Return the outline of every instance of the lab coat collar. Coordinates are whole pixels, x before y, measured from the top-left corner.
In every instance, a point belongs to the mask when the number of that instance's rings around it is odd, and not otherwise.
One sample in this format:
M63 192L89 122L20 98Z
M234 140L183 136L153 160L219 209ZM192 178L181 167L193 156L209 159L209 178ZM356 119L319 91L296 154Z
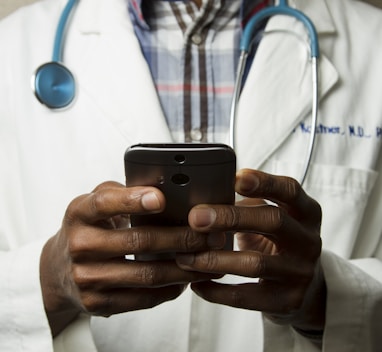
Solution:
M327 33L328 34L333 34L337 31L332 17L329 11L327 3L328 0L317 1L305 0L295 0L290 3L294 6L301 11L310 18L313 22L315 26L318 33L321 34Z
M80 0L76 11L76 15L79 19L76 23L77 29L84 34L98 34L109 33L115 30L119 26L129 24L129 21L126 20L128 11L127 8L128 4L126 0Z
M299 123L308 117L306 121L309 125L312 106L312 79L310 53L301 43L301 37L305 42L309 40L304 26L294 18L286 16L275 16L269 20L265 30L265 35L258 48L240 98L236 123L236 151L239 156L238 167L244 167L261 168L264 164L292 133ZM313 8L308 7L303 0L295 0L296 5L302 10L308 12L320 33L335 33L335 27L325 1L309 1ZM338 80L337 70L322 52L319 61L319 93L321 102ZM274 92L271 97L268 92ZM304 151L300 152L304 155Z
M79 4L73 20L73 30L79 31L81 36L94 36L93 40L85 41L93 43L86 53L88 59L81 59L82 63L77 69L81 77L78 81L79 89L79 95L87 96L99 109L103 114L119 131L123 136L127 143L131 144L141 142L171 142L171 135L164 116L154 87L149 69L141 53L140 47L128 17L127 0L82 0ZM73 40L68 40L68 51L70 50L69 46ZM72 59L74 54L69 54L68 60ZM74 60L74 65L79 60Z

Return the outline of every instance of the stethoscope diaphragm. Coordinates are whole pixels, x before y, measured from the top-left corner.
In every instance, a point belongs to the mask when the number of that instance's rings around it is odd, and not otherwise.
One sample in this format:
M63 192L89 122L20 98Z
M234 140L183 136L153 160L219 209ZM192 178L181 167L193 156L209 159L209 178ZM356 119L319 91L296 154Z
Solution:
M60 109L69 106L74 99L75 95L75 80L73 75L68 68L58 62L53 61L41 65L36 71L32 79L34 93L39 101L51 109Z

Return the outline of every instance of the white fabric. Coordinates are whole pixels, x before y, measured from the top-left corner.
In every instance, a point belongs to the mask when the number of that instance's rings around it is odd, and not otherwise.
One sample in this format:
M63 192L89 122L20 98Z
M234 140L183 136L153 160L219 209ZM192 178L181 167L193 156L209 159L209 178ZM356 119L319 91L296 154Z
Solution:
M64 111L52 112L40 105L30 90L30 76L37 67L51 58L54 31L65 0L45 0L6 19L0 25L0 142L0 195L0 351L51 351L53 346L43 308L38 277L39 257L43 243L57 231L68 203L76 196L91 191L98 183L111 179L124 183L123 154L128 145L139 142L158 142L171 140L150 76L127 18L124 0L81 0L67 36L64 59L77 78L78 94L74 106ZM325 251L322 260L328 287L327 321L324 338L324 351L377 350L381 344L380 323L382 255L381 242L382 217L380 212L382 199L376 192L382 188L381 166L378 161L381 147L382 107L380 92L382 52L379 48L382 41L382 13L362 3L350 0L297 0L298 7L310 16L318 29L321 44L320 77L321 98L318 135L314 158L305 186L307 192L319 201L323 209L322 235ZM260 168L272 172L300 177L308 143L311 100L310 65L307 51L299 39L306 31L293 19L279 16L269 21L266 35L259 48L240 101L237 134L238 167ZM91 320L91 328L101 351L258 351L263 349L263 329L259 313L218 306L203 301L187 291L178 299L150 310ZM264 351L313 351L318 349L290 328L264 323ZM88 322L81 320L68 327L55 341L56 351L94 351ZM297 35L287 34L292 29Z

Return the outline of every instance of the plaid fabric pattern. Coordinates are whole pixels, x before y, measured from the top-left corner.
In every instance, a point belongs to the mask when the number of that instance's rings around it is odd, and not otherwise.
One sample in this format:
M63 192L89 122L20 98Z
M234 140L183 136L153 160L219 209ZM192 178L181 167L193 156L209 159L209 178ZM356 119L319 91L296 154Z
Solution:
M175 142L225 142L229 128L229 115L239 52L238 47L242 26L251 14L265 6L270 1L243 0L204 0L200 10L192 1L136 0L129 0L129 12L146 61L147 60L163 111Z

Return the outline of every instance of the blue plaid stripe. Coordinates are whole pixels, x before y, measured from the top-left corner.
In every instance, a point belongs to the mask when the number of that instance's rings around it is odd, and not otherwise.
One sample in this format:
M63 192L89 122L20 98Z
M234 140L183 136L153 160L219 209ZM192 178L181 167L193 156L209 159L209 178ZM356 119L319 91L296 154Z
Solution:
M149 65L162 107L175 142L225 142L229 127L229 114L238 57L238 44L241 32L242 21L263 1L245 0L204 0L200 10L190 1L173 1L129 0L129 12L144 55Z

